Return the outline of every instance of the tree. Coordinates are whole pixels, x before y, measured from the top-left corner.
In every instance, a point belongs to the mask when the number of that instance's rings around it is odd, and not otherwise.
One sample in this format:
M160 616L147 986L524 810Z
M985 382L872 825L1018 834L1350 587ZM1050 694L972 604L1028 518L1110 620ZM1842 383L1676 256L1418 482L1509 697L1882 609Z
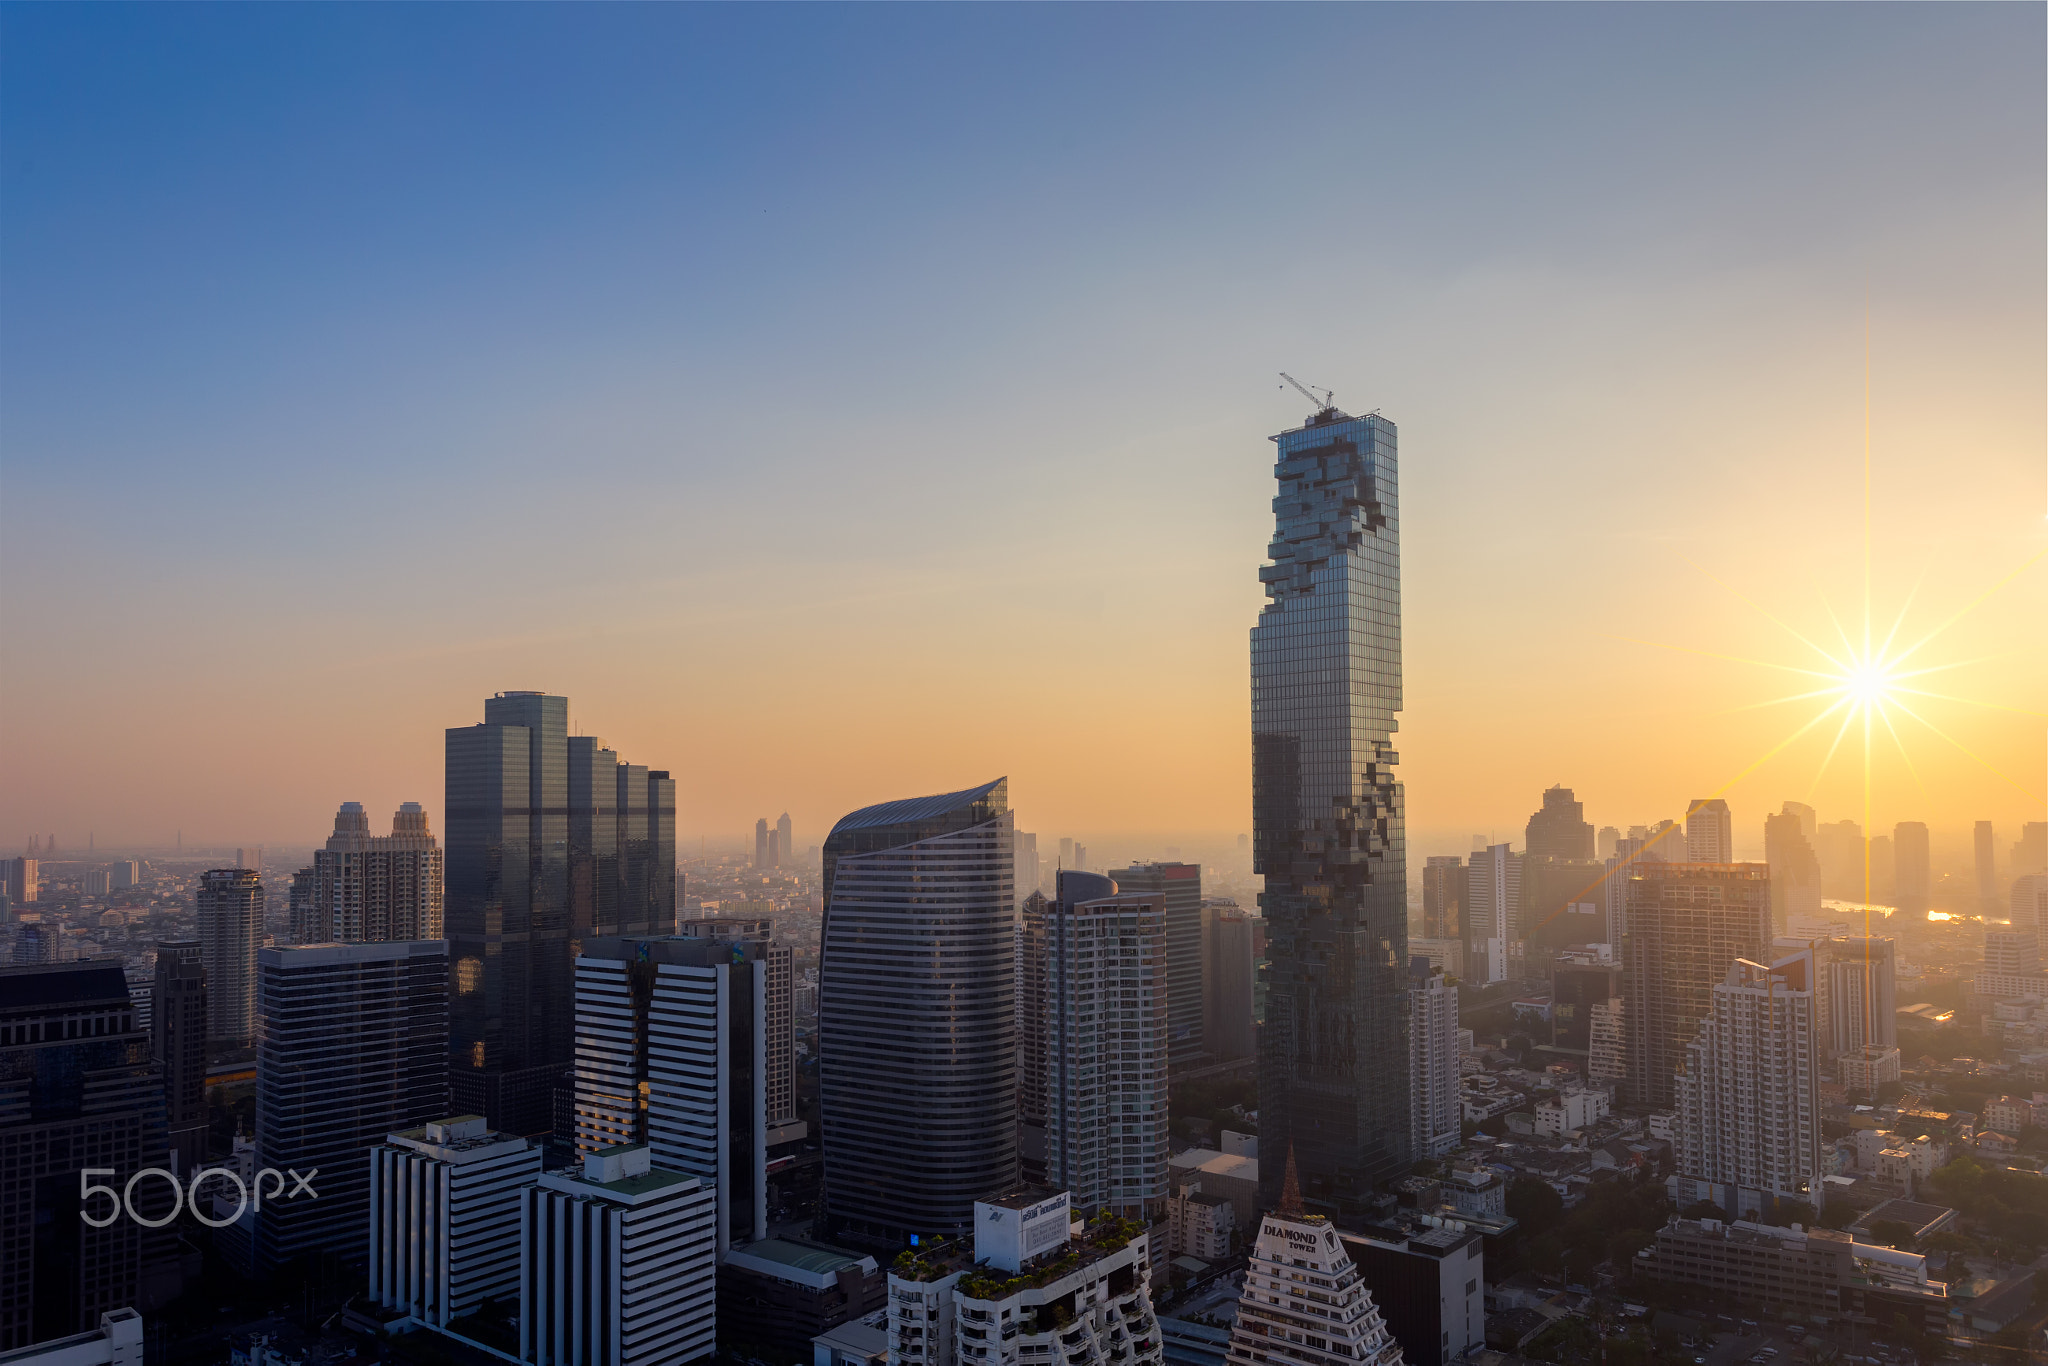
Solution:
M1725 1209L1711 1201L1701 1200L1686 1206L1680 1213L1680 1217L1688 1219L1700 1219L1705 1218L1714 1219L1725 1218Z
M1518 1176L1509 1184L1505 1198L1506 1213L1515 1220L1530 1237L1543 1233L1557 1224L1563 1213L1563 1200L1549 1184L1532 1177Z
M1632 1267L1635 1254L1642 1249L1655 1243L1655 1234L1648 1229L1630 1228L1615 1234L1609 1239L1607 1246L1607 1259L1625 1274Z
M1913 1227L1899 1220L1885 1219L1876 1221L1867 1227L1873 1241L1896 1248L1905 1249L1913 1242L1915 1231Z

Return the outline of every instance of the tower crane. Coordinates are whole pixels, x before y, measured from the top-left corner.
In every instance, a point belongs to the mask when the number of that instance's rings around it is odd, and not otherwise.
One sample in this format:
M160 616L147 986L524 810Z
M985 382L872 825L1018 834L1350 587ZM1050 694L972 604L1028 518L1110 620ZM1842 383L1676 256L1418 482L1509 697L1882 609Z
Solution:
M1333 391L1325 389L1320 397L1313 389L1301 383L1285 372L1278 372L1285 381L1310 400L1318 412L1332 408Z

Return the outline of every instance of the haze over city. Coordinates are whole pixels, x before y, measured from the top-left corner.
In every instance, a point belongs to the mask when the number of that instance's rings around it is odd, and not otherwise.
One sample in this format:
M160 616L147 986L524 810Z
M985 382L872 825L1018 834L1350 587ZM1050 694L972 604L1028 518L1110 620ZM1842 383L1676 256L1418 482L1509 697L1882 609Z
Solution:
M1551 783L1573 786L1597 825L1682 818L1687 800L1719 792L1737 813L1737 850L1760 857L1762 817L1788 799L1863 820L1861 734L1824 766L1832 721L1727 786L1817 709L1810 701L1738 711L1818 684L1716 655L1816 666L1773 615L1826 647L1862 628L1866 382L1875 630L1917 640L2044 547L2040 9L1455 9L470 10L14 10L7 19L4 389L0 841L55 834L68 846L318 842L340 801L442 806L442 734L506 688L568 694L575 726L676 777L680 837L732 842L785 808L813 844L848 809L1005 776L1023 826L1130 848L1233 839L1251 826L1245 653L1271 521L1271 434L1307 412L1280 369L1401 425L1404 675L1400 749L1412 855L1515 833ZM1876 738L1869 828L1922 819L1957 858L1980 818L2007 833L2043 816L2048 574L2037 562L1952 625L1915 665L1976 661L1914 684L2014 710L1908 699L1982 763L1909 718Z

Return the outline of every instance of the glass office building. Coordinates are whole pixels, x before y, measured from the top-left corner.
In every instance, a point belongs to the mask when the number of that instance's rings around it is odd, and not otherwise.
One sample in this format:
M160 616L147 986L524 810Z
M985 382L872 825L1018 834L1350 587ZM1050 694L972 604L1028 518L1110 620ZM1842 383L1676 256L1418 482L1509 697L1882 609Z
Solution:
M973 1232L974 1202L1013 1185L1017 1178L1016 937L1012 825L1005 779L975 789L866 807L840 820L823 845L825 915L819 983L819 1062L826 1237L835 1242L889 1249L907 1245L914 1236L960 1237Z
M657 935L673 933L675 903L674 784L667 772L624 763L595 736L569 736L568 699L537 692L505 692L486 700L484 723L446 731L445 930L451 953L451 1089L456 1112L483 1115L494 1130L524 1135L546 1134L554 1123L556 1093L573 1094L574 995L571 962L583 937L594 935Z
M1278 435L1276 531L1260 575L1269 599L1251 633L1255 870L1262 874L1270 960L1259 1064L1263 1199L1276 1205L1288 1148L1294 1151L1305 1201L1334 1213L1356 1208L1377 1181L1405 1173L1410 1162L1406 980L1407 948L1403 801L1393 740L1402 699L1395 425L1375 414L1356 418L1326 406L1302 427Z

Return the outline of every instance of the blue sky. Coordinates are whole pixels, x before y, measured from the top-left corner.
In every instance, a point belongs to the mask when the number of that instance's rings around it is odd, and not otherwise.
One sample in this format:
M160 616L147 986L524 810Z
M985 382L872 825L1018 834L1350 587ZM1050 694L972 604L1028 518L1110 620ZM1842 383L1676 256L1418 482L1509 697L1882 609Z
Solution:
M595 729L685 776L685 827L740 830L769 805L825 824L843 807L1012 771L1021 806L1072 832L1236 829L1245 818L1244 654L1270 495L1264 436L1301 416L1272 373L1284 367L1403 424L1414 818L1427 828L1518 822L1547 782L1577 780L1597 819L1659 819L1757 737L1725 735L1646 774L1614 716L1681 735L1709 703L1610 637L1649 615L1733 647L1751 627L1673 556L1703 557L1753 591L1838 570L1855 516L1817 518L1858 468L1865 302L1872 318L1881 531L1944 591L1965 597L2040 545L2044 11L2032 6L13 6L0 19L0 725L18 758L0 832L89 825L149 838L173 820L229 838L315 837L338 800L438 799L439 734L499 687L567 690ZM1034 658L1095 657L1116 681L1030 684ZM1966 818L1966 765L1922 801ZM1497 674L1504 653L1556 690ZM1985 814L2026 804L1991 782Z

